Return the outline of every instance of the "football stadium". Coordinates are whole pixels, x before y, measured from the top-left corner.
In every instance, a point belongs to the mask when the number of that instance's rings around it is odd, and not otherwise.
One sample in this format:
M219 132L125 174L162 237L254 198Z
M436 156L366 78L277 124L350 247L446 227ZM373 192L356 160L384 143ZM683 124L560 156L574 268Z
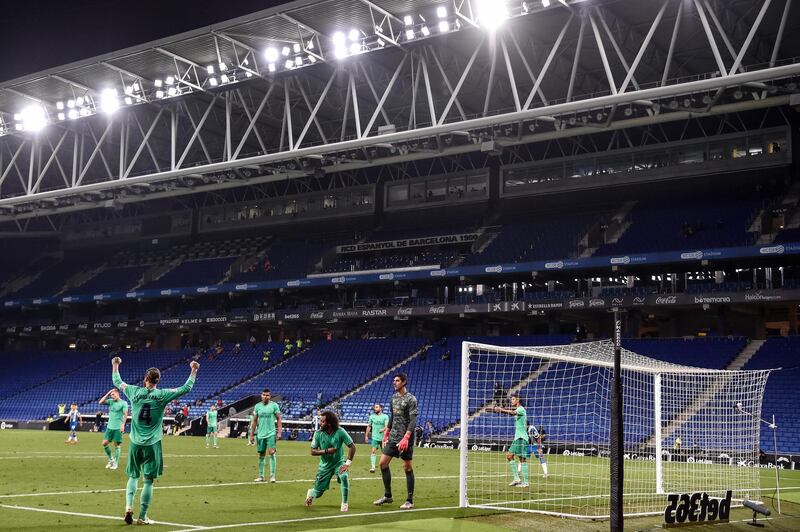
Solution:
M130 525L175 531L269 528L280 530L645 530L689 526L705 530L800 530L800 160L800 2L785 0L296 0L196 8L214 18L177 20L145 4L128 4L111 29L134 39L112 49L79 47L78 30L68 60L35 66L0 81L0 503L1 530L116 530ZM136 33L134 11L172 29L165 34Z

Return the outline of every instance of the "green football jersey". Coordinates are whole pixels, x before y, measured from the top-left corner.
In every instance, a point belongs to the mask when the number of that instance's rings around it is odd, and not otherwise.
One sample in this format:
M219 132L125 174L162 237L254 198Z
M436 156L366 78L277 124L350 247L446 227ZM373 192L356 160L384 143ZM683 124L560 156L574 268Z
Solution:
M317 449L321 450L333 448L337 451L333 454L324 455L320 456L320 467L335 466L344 461L344 456L342 447L351 445L353 441L349 434L340 426L337 430L330 434L322 430L316 431L312 444L312 449Z
M121 399L119 400L109 399L107 400L108 408L108 414L109 418L107 426L108 429L119 430L121 427L123 419L128 410L128 406L127 402Z
M375 440L383 438L384 430L387 425L389 420L388 415L382 413L378 414L372 413L369 417L368 423L370 424L371 430L371 439Z
M132 404L131 429L130 439L132 443L142 446L150 446L162 440L162 424L165 407L173 400L191 391L196 378L190 376L184 385L176 389L152 389L126 384L124 392ZM118 388L125 384L118 373L113 373L113 383Z
M218 412L215 410L209 410L207 413L208 419L207 419L209 427L210 426L216 426L217 424L217 418Z
M522 406L518 406L515 412L515 432L514 439L522 439L529 442L528 436L527 427L527 417L526 410Z
M280 413L279 406L274 402L271 401L265 405L263 402L259 402L254 409L254 416L257 416L257 438L262 439L276 435L276 414Z

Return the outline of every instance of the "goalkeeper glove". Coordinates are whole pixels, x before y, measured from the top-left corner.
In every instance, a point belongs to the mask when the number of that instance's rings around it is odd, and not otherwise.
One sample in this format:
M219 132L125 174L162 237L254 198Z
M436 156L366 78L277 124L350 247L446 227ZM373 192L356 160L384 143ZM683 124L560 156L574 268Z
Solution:
M410 436L407 432L400 441L397 446L398 448L401 452L405 452L407 449L409 444L409 440Z

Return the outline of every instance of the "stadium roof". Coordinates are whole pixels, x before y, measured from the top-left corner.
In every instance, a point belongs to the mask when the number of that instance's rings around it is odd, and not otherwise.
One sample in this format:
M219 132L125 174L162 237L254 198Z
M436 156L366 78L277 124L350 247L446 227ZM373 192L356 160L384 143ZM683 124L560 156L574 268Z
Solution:
M230 21L30 75L0 84L0 221L91 208L111 200L128 202L476 151L493 141L493 149L541 140L685 119L689 116L788 105L798 89L800 70L800 8L789 0L534 1L498 0L300 0Z

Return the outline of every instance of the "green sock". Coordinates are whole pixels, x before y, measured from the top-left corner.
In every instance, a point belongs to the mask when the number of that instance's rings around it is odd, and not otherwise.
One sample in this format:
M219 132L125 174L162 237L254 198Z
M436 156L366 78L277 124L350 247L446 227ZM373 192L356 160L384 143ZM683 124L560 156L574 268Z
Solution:
M509 466L512 472L514 481L520 481L516 466L516 462L513 460L509 461L508 462Z
M522 474L522 479L523 483L527 484L529 481L529 466L528 462L525 462L521 464Z
M375 469L377 458L378 457L374 454L373 453L370 457L371 469Z
M210 434L207 434L206 437L206 445L208 448L210 441Z
M270 476L275 476L276 472L276 468L277 458L275 454L271 454L273 455L270 455Z
M153 480L145 478L143 482L143 488L140 501L140 511L139 518L144 520L147 516L147 512L149 507L152 500L153 490Z
M110 461L112 458L111 450L110 448L110 444L108 445L103 446L104 451Z
M218 446L218 437L216 433L215 432L213 439L214 445L215 447Z
M339 478L341 482L341 498L343 504L347 504L349 500L349 489L350 491L349 482L349 474L345 473L340 475Z
M264 477L265 469L265 456L259 456L259 477L263 478Z
M120 454L121 452L120 446L116 446L116 447L114 451L114 459L116 463L119 463Z
M129 478L126 488L126 508L133 508L133 503L138 487L138 479Z

